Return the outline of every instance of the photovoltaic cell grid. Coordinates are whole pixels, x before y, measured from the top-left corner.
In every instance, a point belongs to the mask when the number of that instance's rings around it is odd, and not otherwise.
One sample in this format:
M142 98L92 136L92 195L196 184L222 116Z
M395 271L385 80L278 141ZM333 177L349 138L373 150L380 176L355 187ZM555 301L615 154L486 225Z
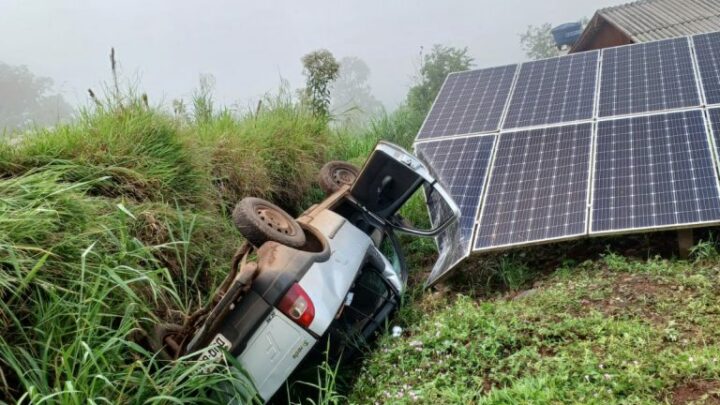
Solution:
M464 254L468 251L471 241L477 211L496 136L491 135L443 140L419 144L416 147L417 156L433 168L434 174L446 188L458 206L461 212L461 217L455 232L445 232L444 236L438 242L442 251L446 244L451 244L457 250ZM431 218L434 224L441 216L433 208L431 199Z
M602 68L600 86L599 115L603 117L639 113L685 107L699 106L700 102L696 84L688 39L684 37L675 39L604 49L602 56Z
M594 51L575 54L563 57L530 62L522 64L520 70L503 128L514 128L590 119L593 115L593 111L597 66L599 51Z
M493 166L489 179L487 195L480 215L479 226L474 248L478 250L584 234L586 230L587 200L592 131L592 123L522 131L501 133Z
M591 233L646 229L659 227L685 225L720 220L720 198L712 155L701 110L605 121L598 123Z
M707 104L716 104L720 103L720 32L705 34L693 36L694 47L706 101Z
M509 94L517 65L499 67L458 73L449 75L440 92L418 135L418 140L444 136L496 131Z

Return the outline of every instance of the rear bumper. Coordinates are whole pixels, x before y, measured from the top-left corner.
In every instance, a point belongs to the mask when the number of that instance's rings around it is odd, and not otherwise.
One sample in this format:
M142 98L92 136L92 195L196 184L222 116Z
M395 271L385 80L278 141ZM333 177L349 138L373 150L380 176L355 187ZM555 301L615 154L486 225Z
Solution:
M275 308L248 341L246 348L237 358L252 379L259 394L263 399L267 400L277 391L314 345L316 341L314 337L297 325L276 309Z
M254 291L250 290L246 294L236 305L234 309L228 313L227 317L223 321L218 331L222 335L229 341L231 345L229 350L235 357L244 351L248 342L255 333L261 323L271 314L273 307L264 300L263 297Z

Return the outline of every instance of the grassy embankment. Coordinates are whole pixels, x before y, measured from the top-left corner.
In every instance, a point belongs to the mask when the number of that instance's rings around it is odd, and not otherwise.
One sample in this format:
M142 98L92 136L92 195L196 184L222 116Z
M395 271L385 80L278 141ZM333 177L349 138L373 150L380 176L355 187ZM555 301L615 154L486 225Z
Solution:
M492 272L479 278L465 277L453 286L455 291L464 290L465 294L442 292L422 296L397 319L406 329L401 338L383 337L361 370L349 399L354 403L389 403L566 404L649 404L720 403L720 259L715 242L702 242L695 248L693 261L655 256L648 259L631 259L609 252L581 263L568 262L532 283L534 262L516 255L503 257ZM507 293L491 292L486 288L491 278L512 287Z
M160 320L181 320L182 316L203 305L228 269L231 256L242 240L231 224L228 213L240 197L250 195L269 198L295 214L321 195L313 183L320 165L328 159L350 159L360 164L378 137L372 134L357 138L330 130L325 120L314 118L287 95L280 94L252 113L234 114L227 111L191 118L179 118L150 107L140 98L114 96L82 114L74 123L27 134L21 142L12 145L0 143L0 379L0 401L28 403L141 403L214 402L218 389L227 389L228 382L240 398L252 395L248 383L234 379L224 367L207 376L195 372L203 365L188 360L169 367L133 342L133 330Z

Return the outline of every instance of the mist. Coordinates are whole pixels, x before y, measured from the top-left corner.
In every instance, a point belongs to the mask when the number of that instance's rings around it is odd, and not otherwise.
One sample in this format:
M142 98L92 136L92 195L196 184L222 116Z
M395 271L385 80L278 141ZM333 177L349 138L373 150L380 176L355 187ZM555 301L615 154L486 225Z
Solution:
M300 57L313 49L326 48L338 58L357 57L370 67L369 83L375 98L391 109L403 100L418 65L421 49L429 49L434 43L468 48L478 68L525 60L518 37L529 26L548 22L554 25L591 16L595 10L622 1L559 0L542 2L523 0L495 1L391 2L381 1L343 2L324 0L298 2L294 1L243 2L220 0L202 2L188 1L141 1L109 2L73 0L46 0L42 1L0 0L0 62L12 65L25 65L36 75L53 79L55 88L74 106L88 104L87 88L99 88L110 77L108 55L111 47L115 47L123 76L148 94L151 102L169 104L173 99L190 97L202 74L212 74L216 79L215 97L218 104L243 106L277 87L283 77L294 89L303 85Z

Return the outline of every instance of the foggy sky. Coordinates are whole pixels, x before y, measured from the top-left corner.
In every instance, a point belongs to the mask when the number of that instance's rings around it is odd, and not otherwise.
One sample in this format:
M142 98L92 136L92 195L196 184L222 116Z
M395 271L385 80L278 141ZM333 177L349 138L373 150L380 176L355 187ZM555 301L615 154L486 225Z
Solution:
M321 0L305 1L153 0L97 1L65 0L0 0L0 61L15 65L26 65L37 75L51 77L70 103L87 104L86 89L109 80L108 50L114 45L123 74L137 81L155 103L180 97L187 98L198 84L199 74L213 74L216 79L216 101L228 105L238 103L244 106L257 97L278 87L281 77L290 81L293 88L302 86L300 58L310 50L328 48L336 57L357 56L371 67L371 85L375 96L391 108L404 97L416 67L421 45L428 49L436 43L461 47L468 46L477 66L482 67L524 61L518 37L528 25L549 22L554 25L591 16L597 8L622 3L617 0L545 0L463 1Z

